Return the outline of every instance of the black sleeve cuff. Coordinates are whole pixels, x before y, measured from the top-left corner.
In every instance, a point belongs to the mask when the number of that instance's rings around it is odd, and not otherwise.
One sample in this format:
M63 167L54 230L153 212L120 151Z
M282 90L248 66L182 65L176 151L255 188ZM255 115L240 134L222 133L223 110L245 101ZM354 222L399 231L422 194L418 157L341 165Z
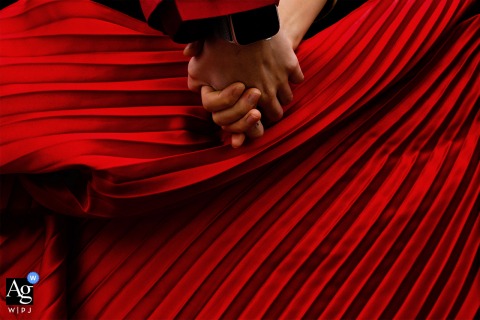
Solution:
M148 21L149 26L153 28L161 31L170 37L174 41L178 43L188 43L203 39L212 34L216 19L215 18L195 20L186 21L182 21L178 10L174 1L170 1L164 0L152 13Z

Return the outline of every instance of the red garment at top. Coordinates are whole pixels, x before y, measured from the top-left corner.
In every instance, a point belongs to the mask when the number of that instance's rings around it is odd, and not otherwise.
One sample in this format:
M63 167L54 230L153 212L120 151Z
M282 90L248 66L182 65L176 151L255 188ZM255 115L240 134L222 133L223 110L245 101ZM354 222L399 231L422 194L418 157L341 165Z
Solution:
M273 4L278 4L278 0L241 0L243 1L235 0L174 0L177 8L183 21L201 19L221 16L254 9ZM140 0L141 6L147 21L152 13L163 0Z

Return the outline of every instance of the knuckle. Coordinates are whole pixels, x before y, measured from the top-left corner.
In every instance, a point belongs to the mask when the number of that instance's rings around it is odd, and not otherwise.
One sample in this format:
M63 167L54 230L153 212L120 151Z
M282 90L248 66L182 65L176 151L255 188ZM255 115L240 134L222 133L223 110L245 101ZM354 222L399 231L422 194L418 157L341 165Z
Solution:
M236 122L228 127L230 131L230 132L234 132L239 133L245 132L245 129L243 125L240 120L240 122Z
M195 62L195 58L191 58L188 64L188 68L187 70L189 75L195 75L197 71L197 64Z
M224 94L226 95L222 95L220 102L224 107L233 107L236 101L235 101L233 96L230 94Z
M202 104L205 110L212 112L211 107L210 100L207 93L205 93L202 89L201 91L201 98Z
M193 91L197 91L195 90L199 87L196 84L196 82L189 74L188 78L187 83L189 90ZM202 102L203 100L203 95L202 97Z
M238 105L231 111L233 111L232 116L232 120L239 120L245 116L248 111L245 106L240 105L236 104Z
M276 90L273 88L267 87L269 88L266 88L264 93L265 99L269 100L270 102L276 95Z
M209 112L214 112L214 108L209 104L208 103L208 102L202 102L203 104L204 109ZM203 99L201 100L203 101Z
M227 125L223 127L225 131L236 133L241 133L246 131L246 127L245 129L244 124L242 121L238 121L231 124Z
M224 119L221 114L217 113L212 113L212 118L214 122L215 123L220 126L226 125L228 123L225 123Z

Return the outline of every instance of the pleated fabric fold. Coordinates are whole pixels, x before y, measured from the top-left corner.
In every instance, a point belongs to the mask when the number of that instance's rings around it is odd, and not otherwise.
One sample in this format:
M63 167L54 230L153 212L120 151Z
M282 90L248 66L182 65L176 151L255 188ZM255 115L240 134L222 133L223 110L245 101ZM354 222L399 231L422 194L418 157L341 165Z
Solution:
M293 88L294 98L281 121L266 129L265 136L233 150L201 106L199 97L186 88L187 61L181 47L142 23L97 4L80 0L20 1L0 12L0 109L0 171L2 175L2 222L2 278L18 276L38 268L42 281L36 290L35 318L116 319L224 319L449 318L468 319L478 316L480 305L478 255L480 173L479 166L479 16L472 13L478 1L369 1L342 20L301 44L297 52L306 80Z

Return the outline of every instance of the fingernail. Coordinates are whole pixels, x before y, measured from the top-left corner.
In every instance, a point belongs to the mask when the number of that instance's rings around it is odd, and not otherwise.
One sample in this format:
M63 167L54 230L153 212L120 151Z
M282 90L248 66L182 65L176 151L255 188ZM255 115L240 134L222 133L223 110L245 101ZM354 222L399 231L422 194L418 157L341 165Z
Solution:
M237 85L233 90L233 95L236 96L240 96L244 89L245 88L241 85Z
M261 95L257 92L253 92L249 94L248 98L248 102L251 106L255 106L257 103L260 96Z

